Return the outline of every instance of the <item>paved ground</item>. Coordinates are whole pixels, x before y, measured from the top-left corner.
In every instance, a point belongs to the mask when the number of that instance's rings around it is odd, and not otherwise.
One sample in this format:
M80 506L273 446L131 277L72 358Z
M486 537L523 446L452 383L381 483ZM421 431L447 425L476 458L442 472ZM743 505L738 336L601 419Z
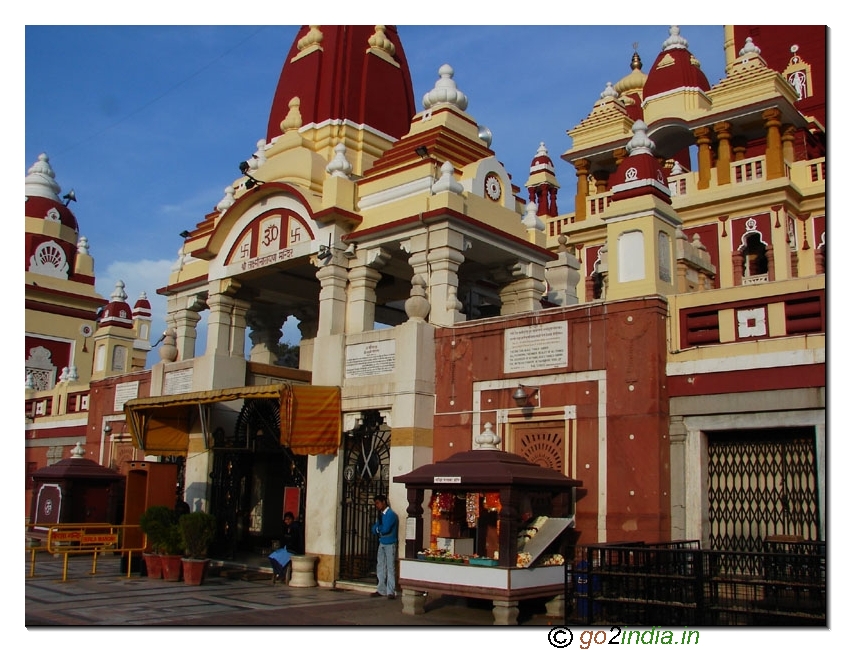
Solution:
M136 574L129 578L121 570L119 558L106 554L99 559L97 575L91 576L91 556L72 556L69 561L68 581L62 581L62 560L41 553L36 561L36 575L30 578L30 555L26 555L25 624L30 631L46 626L293 626L314 627L347 626L493 626L490 602L455 598L429 593L425 614L414 616L402 613L401 599L372 598L364 591L322 588L298 588L272 582L270 573L244 572L223 570L220 575L208 577L201 587L188 586L184 583L150 579ZM520 626L544 626L548 628L562 623L546 615L543 602L522 603ZM539 630L540 642L545 643L546 629Z

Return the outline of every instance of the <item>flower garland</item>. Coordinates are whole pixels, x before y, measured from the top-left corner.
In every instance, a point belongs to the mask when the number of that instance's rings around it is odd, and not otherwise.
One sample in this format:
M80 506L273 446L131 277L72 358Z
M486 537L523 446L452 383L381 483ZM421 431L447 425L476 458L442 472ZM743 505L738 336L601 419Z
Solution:
M435 492L432 496L429 506L432 510L432 514L436 514L442 512L449 512L453 511L455 504L455 494L450 492Z

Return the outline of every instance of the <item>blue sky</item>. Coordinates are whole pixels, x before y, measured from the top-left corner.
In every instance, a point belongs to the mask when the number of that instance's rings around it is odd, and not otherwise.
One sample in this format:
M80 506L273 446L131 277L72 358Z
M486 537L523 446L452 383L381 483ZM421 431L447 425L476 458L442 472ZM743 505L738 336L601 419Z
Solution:
M164 301L155 291L164 285L181 243L180 232L194 227L223 197L225 187L240 176L237 164L255 152L257 140L264 137L271 103L283 61L296 33L297 26L101 26L28 26L25 33L25 152L21 177L43 151L47 153L63 193L74 188L78 201L71 204L94 258L98 292L108 298L118 278L125 282L130 304L145 290L154 307L154 338L164 329ZM561 183L560 210L571 211L574 169L558 157L572 145L566 133L589 113L608 80L614 83L627 74L635 41L647 72L668 34L669 26L412 26L401 24L397 27L411 70L417 107L439 77L437 70L444 62L454 66L457 85L469 98L468 113L493 131L493 149L520 187L527 180L529 164L542 140L547 145ZM680 26L712 84L723 76L722 26ZM290 322L283 337L294 343L298 332Z

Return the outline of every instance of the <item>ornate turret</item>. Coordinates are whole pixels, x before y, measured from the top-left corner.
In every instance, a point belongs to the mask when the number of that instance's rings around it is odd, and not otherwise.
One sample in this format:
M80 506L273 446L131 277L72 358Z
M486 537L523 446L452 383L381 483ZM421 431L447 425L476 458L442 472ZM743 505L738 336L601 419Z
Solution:
M655 144L648 136L646 124L639 119L632 127L633 136L626 147L627 156L611 176L612 201L602 218L606 225L608 276L606 298L612 300L651 295L667 295L675 292L674 257L673 247L677 227L683 223L672 206L665 173L654 154Z
M623 161L611 177L612 201L648 194L655 195L667 203L671 203L670 191L666 184L666 175L657 159L653 154L656 145L647 135L647 125L641 120L637 120L632 128L633 136L625 148L629 155Z
M688 41L680 35L679 26L671 26L669 31L670 35L662 44L662 49L649 71L643 91L644 120L651 125L655 120L672 114L685 115L694 110L706 110L711 104L705 95L712 87L701 69L700 63L688 49Z
M376 26L304 25L299 31L282 67L269 116L266 139L273 152L275 141L285 132L296 131L303 134L309 129L318 130L336 123L334 135L319 153L328 161L334 157L333 147L342 134L356 175L361 175L372 159L360 160L361 151L371 148L352 132L363 128L391 139L383 147L407 133L415 108L412 82L402 45L395 26ZM317 143L324 140L317 134L309 139Z
M537 203L537 215L541 217L558 215L557 198L557 193L560 186L556 178L554 166L545 144L541 141L535 156L531 162L528 179L525 185L529 191L529 202Z

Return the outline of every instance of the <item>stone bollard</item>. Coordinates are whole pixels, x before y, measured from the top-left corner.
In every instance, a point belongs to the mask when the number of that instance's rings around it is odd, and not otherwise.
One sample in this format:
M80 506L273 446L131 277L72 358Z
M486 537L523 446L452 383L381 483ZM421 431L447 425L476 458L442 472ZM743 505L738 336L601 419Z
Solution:
M292 571L289 583L289 587L316 587L317 583L315 576L315 566L318 556L312 555L291 555Z

